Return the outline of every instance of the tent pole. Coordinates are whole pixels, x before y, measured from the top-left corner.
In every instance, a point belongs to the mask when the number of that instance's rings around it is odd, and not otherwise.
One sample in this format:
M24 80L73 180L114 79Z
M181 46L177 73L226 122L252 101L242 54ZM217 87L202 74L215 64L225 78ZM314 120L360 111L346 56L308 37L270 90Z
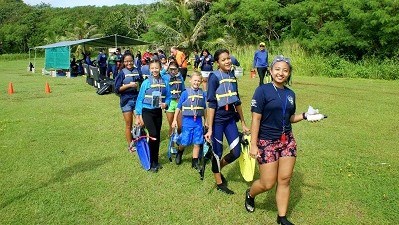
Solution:
M29 65L30 67L31 59L31 48L29 48Z
M117 39L117 34L114 34L115 40L115 48L118 48Z

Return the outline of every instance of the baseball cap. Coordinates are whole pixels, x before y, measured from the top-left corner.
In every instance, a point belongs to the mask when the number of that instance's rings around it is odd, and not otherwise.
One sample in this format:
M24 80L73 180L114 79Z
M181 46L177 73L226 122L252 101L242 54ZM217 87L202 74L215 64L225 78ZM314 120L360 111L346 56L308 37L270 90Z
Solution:
M264 42L260 42L259 45L260 46L265 46L265 43Z

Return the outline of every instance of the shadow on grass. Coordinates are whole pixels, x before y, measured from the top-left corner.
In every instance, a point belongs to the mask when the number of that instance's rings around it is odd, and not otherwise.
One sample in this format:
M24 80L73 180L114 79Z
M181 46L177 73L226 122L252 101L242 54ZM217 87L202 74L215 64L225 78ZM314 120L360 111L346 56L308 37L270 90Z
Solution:
M29 190L4 202L0 204L0 208L4 208L6 207L15 201L19 200L31 194L40 189L45 188L56 182L64 182L69 178L79 173L80 173L92 170L112 160L112 157L108 157L100 159L86 161L77 163L71 166L65 168L55 174L53 178L48 181L43 183L37 187Z
M304 181L304 177L303 173L294 170L293 176L291 180L291 194L289 204L288 215L294 210L297 204L301 201L302 197L302 190L306 187L317 190L322 190L323 188L313 185L306 184ZM256 208L261 209L268 211L275 211L277 215L277 210L275 198L275 187L270 190L262 194L257 197L257 201ZM229 169L230 169L226 175L227 180L245 183L249 188L252 182L246 182L241 175L239 164L238 162L234 162ZM254 180L259 179L259 175L258 168L256 168L255 177L254 175Z

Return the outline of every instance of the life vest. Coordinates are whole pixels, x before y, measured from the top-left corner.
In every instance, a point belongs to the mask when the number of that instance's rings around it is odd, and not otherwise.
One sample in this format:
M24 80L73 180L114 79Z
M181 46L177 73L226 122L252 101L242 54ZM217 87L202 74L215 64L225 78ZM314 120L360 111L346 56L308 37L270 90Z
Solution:
M202 89L195 90L191 88L186 88L187 94L188 92L188 97L182 104L182 115L185 116L204 116L204 112L206 104L203 96L203 92Z
M148 79L150 83L150 88L148 88L145 92L143 103L153 105L153 93L154 91L158 91L161 92L161 99L162 103L165 103L166 93L166 86L162 78L156 79L152 76L150 76L146 79Z
M237 82L237 81L234 75L223 73L218 70L219 71L213 71L214 75L215 74L219 81L219 86L216 91L216 96L218 107L220 107L237 102L238 101L239 101L237 89L237 85L232 85Z
M169 83L170 88L171 96L172 99L176 99L180 98L180 97L182 90L182 80L180 76L175 76L173 77L171 76Z
M137 69L135 68L131 71L126 68L122 69L123 72L125 77L122 82L124 84L129 84L131 82L141 82L141 78L139 73ZM138 86L137 88L129 88L124 91L130 91L139 90Z

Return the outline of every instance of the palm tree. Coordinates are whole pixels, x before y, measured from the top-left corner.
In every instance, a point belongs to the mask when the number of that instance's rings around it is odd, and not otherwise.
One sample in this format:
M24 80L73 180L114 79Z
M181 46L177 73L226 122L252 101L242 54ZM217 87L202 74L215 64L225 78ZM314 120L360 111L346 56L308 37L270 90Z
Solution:
M88 21L84 21L83 23L78 26L74 27L72 32L66 31L65 32L67 41L68 40L78 40L92 38L96 38L104 36L103 34L99 33L97 25L92 24ZM80 58L81 55L92 51L92 48L89 48L84 45L79 45L77 46L74 54L76 58Z
M211 4L210 2L203 0L165 0L161 2L172 10L176 11L178 16L174 20L176 25L173 27L169 26L163 22L156 22L154 28L157 33L161 34L160 38L163 45L166 46L177 45L181 48L188 50L192 50L198 48L199 44L200 38L206 34L205 29L206 24L209 14L203 10L198 20L196 17L196 13L198 13L198 9L204 9Z

